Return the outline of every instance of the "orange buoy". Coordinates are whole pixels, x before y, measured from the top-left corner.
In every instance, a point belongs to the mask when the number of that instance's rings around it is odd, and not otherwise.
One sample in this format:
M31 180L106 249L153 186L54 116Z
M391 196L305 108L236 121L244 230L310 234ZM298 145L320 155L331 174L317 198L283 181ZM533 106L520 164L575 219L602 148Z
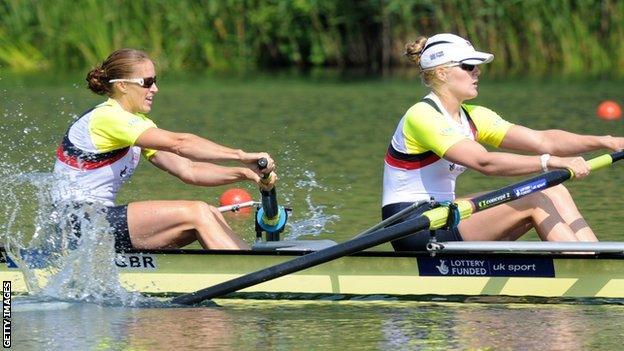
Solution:
M253 200L251 196L248 192L243 189L237 188L232 188L225 191L220 197L220 206L224 206L233 205L244 203ZM241 213L251 213L251 207L242 208L238 211Z
M599 104L596 113L598 117L604 120L616 120L622 118L622 110L618 103L610 100L606 100Z

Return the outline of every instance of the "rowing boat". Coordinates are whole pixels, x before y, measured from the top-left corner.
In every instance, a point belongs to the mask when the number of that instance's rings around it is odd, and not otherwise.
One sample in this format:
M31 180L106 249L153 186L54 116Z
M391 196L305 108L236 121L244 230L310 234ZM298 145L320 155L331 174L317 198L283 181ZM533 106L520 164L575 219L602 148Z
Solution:
M394 223L420 205L415 204L361 233L351 240L338 244L329 240L281 241L278 235L283 231L289 210L277 205L275 186L269 191L261 190L262 208L257 208L255 218L257 243L252 250L239 251L199 250L135 250L117 254L115 264L119 269L118 279L123 286L131 290L158 295L177 295L171 302L182 304L192 304L216 297L258 293L282 296L394 296L409 297L438 296L492 296L586 298L611 298L624 299L624 243L462 242L440 243L432 239L425 252L386 252L362 251L427 228L433 230L452 225L476 212L508 202L573 178L570 170L554 170L494 191L426 211L416 218L400 223ZM26 283L22 271L4 248L0 248L5 265L0 266L0 278L11 281L14 292L26 292ZM33 275L45 280L49 269L44 251L23 252L29 259L17 259L30 265L26 271L37 271ZM602 168L624 158L624 151L589 159L590 170ZM258 167L266 166L266 160L259 160Z
M429 252L398 253L383 251L367 251L340 258L322 265L247 288L229 296L244 297L316 298L323 297L342 298L380 296L399 297L405 299L420 299L435 296L444 297L491 296L589 298L624 298L624 243L600 243L583 245L573 248L552 246L553 243L529 242L501 243L489 252L483 248L477 252L472 248L468 250L456 249L446 253L444 247L451 247L454 243L438 243L438 247ZM326 241L298 241L297 245L245 251L196 250L183 249L131 251L117 254L115 263L118 268L120 283L127 289L158 296L173 296L190 292L235 278L256 270L290 260L313 251L304 247L320 248L333 243ZM14 293L26 293L25 276L1 247L3 263L0 268L0 278L4 281L11 280ZM595 253L556 253L563 249L582 250L595 249ZM515 251L514 246L522 248Z

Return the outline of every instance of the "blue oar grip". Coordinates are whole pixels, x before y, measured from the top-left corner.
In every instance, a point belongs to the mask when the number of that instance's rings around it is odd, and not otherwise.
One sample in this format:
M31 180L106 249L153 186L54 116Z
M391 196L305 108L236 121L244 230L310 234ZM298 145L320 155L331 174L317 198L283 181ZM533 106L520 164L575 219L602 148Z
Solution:
M277 233L282 231L285 226L287 219L287 214L283 206L278 206L277 216L268 219L263 208L260 208L257 212L256 217L256 221L263 230L268 233Z

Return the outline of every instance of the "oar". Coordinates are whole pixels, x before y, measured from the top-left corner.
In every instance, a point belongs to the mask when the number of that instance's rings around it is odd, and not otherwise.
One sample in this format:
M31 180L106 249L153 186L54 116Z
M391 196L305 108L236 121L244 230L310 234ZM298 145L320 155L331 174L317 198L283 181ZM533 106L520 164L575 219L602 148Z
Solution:
M279 240L279 234L284 230L287 220L288 215L284 207L278 205L277 200L276 187L274 186L269 190L260 189L262 206L261 206L256 215L256 235L258 239L262 236L262 231L266 232L266 241L275 241ZM260 158L257 162L259 170L264 170L268 165L268 160L265 158ZM264 174L263 181L268 181L271 175L269 174Z
M411 213L418 209L422 208L421 206L425 205L428 201L418 201L420 202L415 202L410 205L402 210L389 217L384 220L361 232L353 237L356 238L363 236L394 223Z
M172 299L173 304L192 304L240 290L276 278L305 269L403 237L425 229L437 229L445 226L448 215L448 210L445 206L426 211L420 216L361 237L349 240L331 247L301 256L292 260L263 269L192 293L181 295ZM482 195L469 199L460 200L455 203L462 219L482 210L518 199L527 195L564 182L574 176L571 171L563 169L551 171ZM602 168L624 158L624 152L609 153L587 161L591 171Z

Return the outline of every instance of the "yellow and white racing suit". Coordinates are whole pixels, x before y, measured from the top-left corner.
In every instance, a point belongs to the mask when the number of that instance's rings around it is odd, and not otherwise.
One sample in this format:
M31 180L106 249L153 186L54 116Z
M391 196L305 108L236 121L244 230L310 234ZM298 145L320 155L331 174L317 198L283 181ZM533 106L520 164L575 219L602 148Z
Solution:
M121 185L130 178L138 164L141 152L147 159L157 151L133 146L136 140L144 131L157 126L148 117L142 114L133 114L123 109L115 99L108 99L85 113L72 124L64 136L57 150L57 157L54 168L54 172L68 177L71 184L57 193L58 200L66 200L76 202L83 202L100 203L106 206L114 206L114 202Z

